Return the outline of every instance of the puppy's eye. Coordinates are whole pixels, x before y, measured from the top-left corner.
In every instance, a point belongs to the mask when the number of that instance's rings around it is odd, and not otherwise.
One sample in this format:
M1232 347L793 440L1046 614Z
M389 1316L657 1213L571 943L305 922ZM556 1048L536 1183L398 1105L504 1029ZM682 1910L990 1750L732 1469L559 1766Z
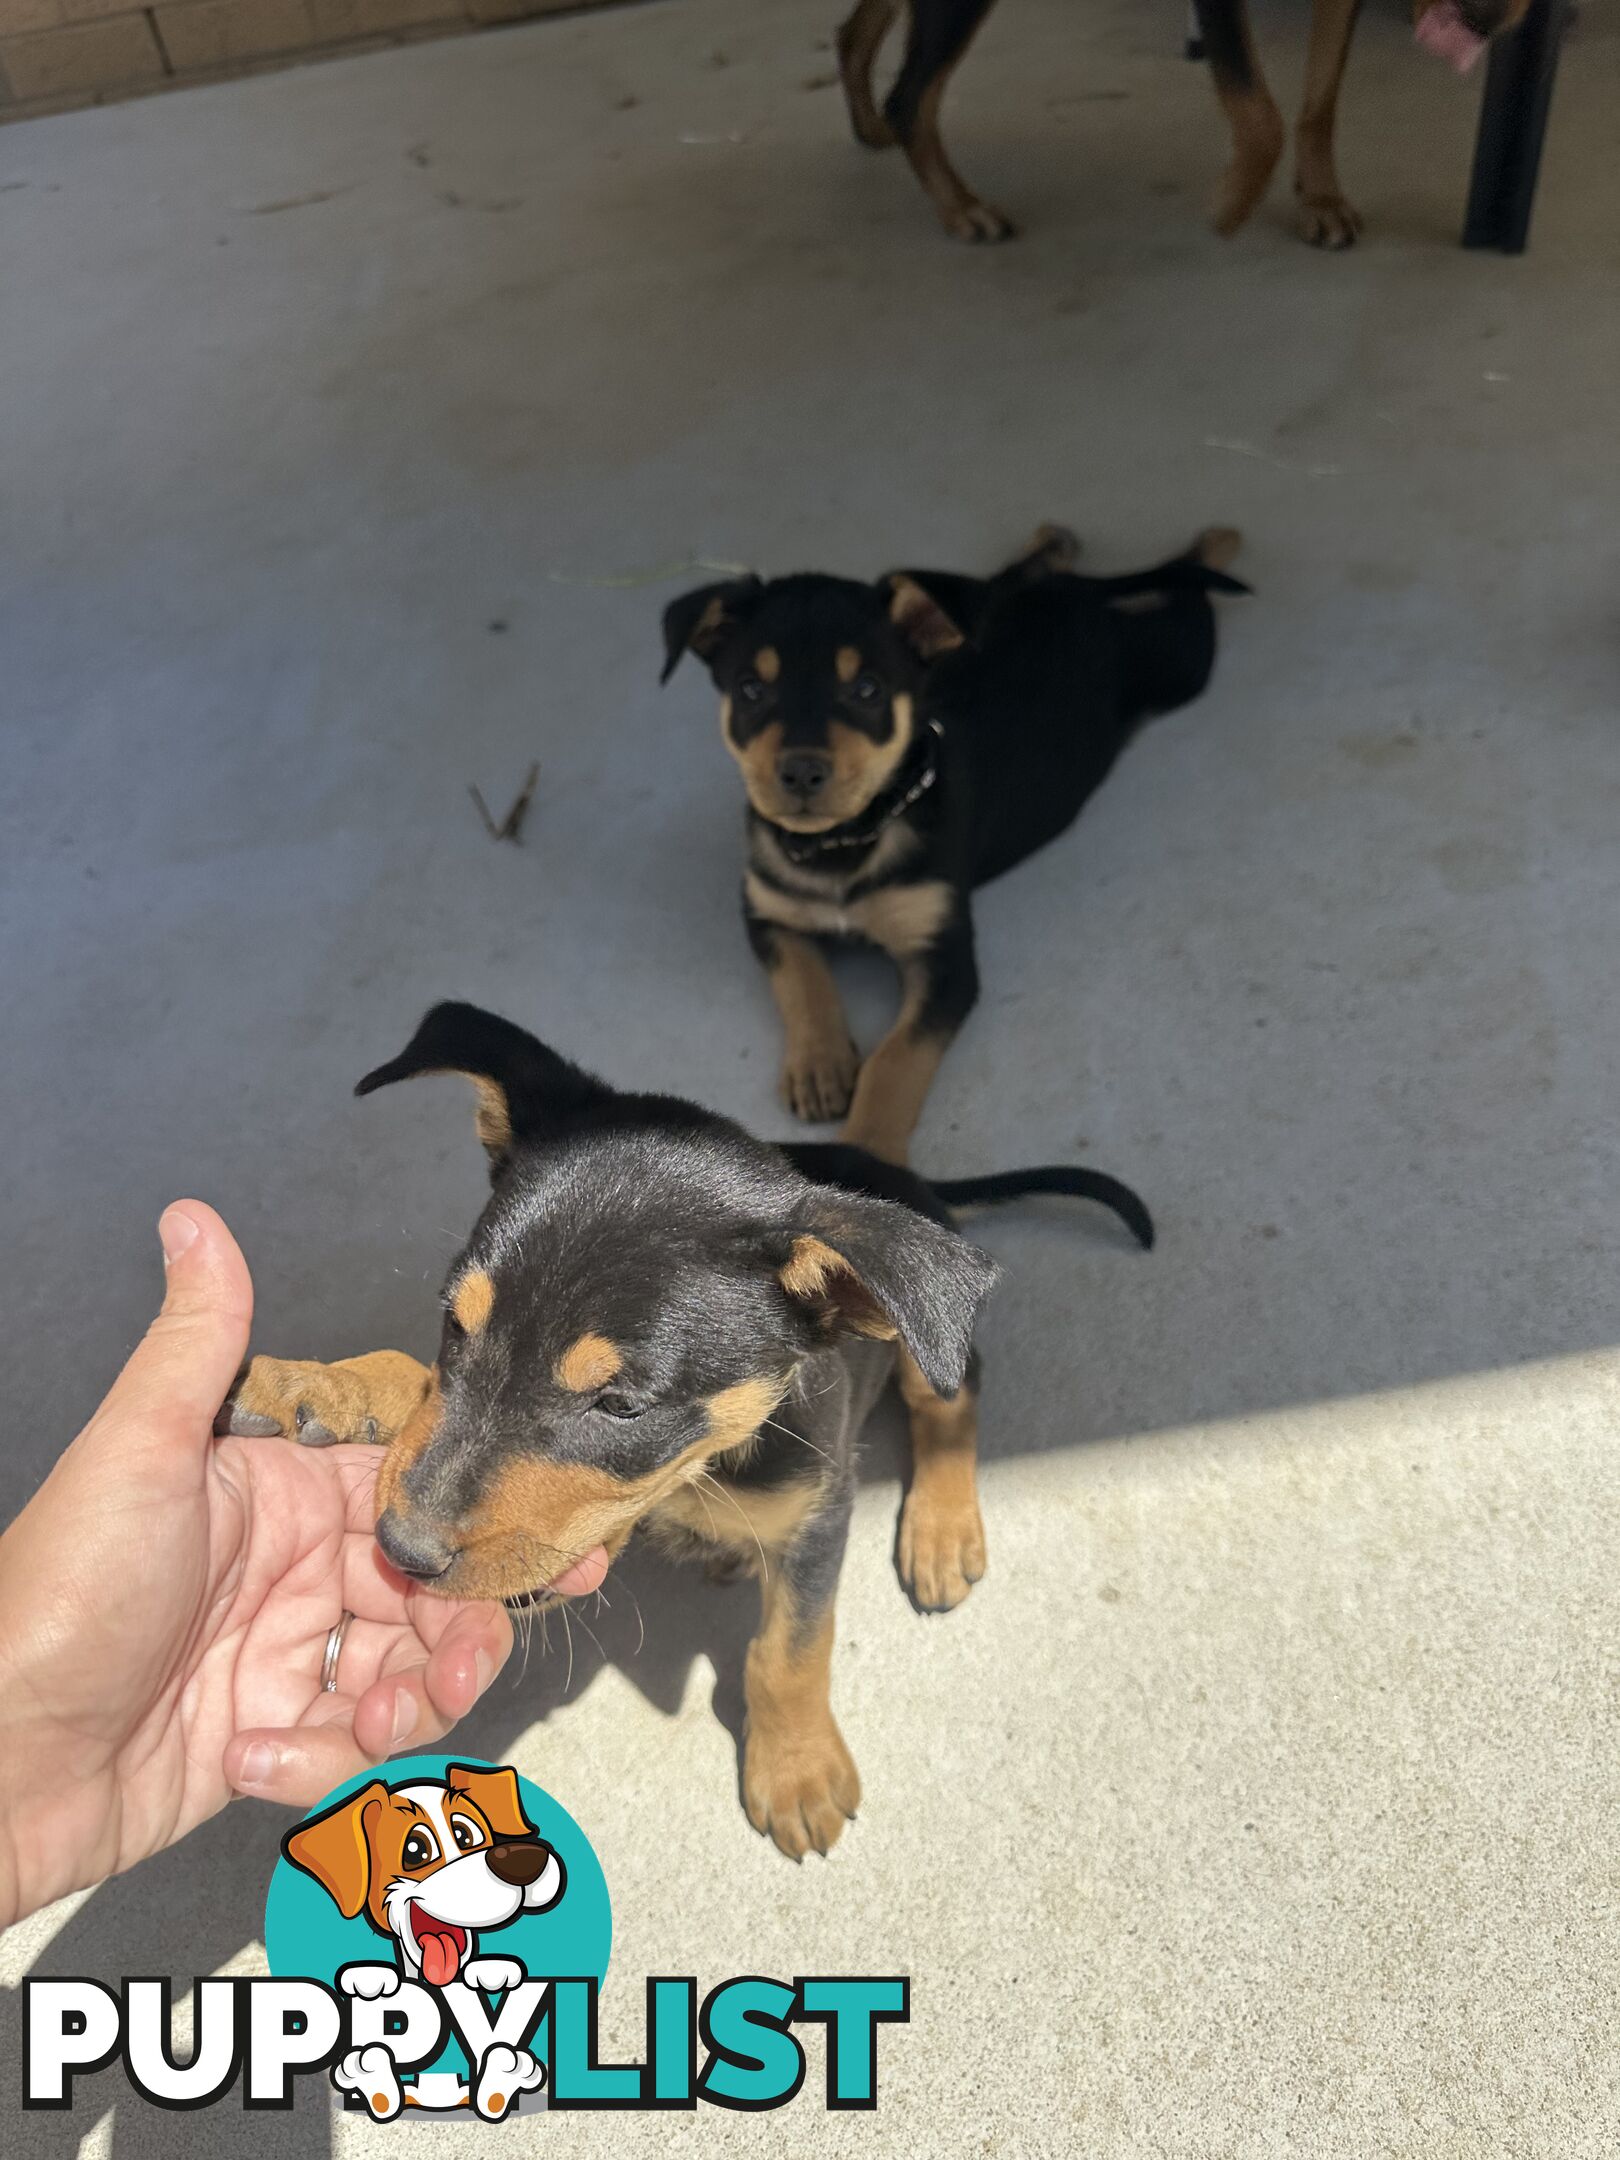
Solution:
M631 1421L641 1416L645 1406L637 1404L624 1395L610 1392L597 1397L594 1407L603 1414L618 1421Z
M410 1869L424 1867L439 1857L437 1845L430 1833L422 1828L412 1829L405 1841L402 1854L403 1865Z
M878 678L869 671L864 671L855 677L851 685L851 694L857 702L870 705L878 701L882 694L882 686Z
M752 674L745 674L739 678L736 686L737 694L744 703L752 706L757 705L765 698L765 686L761 678Z
M463 1852L474 1850L484 1843L481 1831L470 1819L459 1814L451 1817L451 1827L456 1846Z

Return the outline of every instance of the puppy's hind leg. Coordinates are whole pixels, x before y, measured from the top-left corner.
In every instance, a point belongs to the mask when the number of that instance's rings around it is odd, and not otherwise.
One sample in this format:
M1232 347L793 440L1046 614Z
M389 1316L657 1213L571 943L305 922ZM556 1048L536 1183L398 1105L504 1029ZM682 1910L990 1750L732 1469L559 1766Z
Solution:
M867 147L879 149L892 146L897 138L878 108L873 94L872 75L877 53L899 9L900 0L861 0L836 33L839 67L851 124L857 140Z
M957 1395L947 1400L936 1393L903 1348L898 1355L898 1383L909 1413L913 1451L913 1475L900 1520L896 1557L901 1578L918 1607L926 1611L947 1610L961 1603L987 1569L986 1545L976 1486L978 1368L976 1356Z
M884 106L884 114L949 235L969 242L1000 241L1012 237L1016 229L1009 219L975 195L952 166L941 141L939 113L950 77L995 0L914 0L910 33L900 74Z

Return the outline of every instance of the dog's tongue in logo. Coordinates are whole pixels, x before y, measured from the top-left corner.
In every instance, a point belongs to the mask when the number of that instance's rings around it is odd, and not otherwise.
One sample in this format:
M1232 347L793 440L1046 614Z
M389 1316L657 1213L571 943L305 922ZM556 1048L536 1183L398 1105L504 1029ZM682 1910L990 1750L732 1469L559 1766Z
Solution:
M411 1926L421 1957L422 1978L432 1986L443 1987L454 1981L467 1947L466 1931L455 1924L439 1920L417 1907L411 1909Z

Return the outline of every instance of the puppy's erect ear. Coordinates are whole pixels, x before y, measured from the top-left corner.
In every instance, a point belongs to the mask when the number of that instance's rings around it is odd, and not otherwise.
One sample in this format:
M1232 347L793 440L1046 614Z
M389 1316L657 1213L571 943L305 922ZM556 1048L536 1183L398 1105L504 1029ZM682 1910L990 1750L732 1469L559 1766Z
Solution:
M539 1834L523 1813L517 1774L509 1766L491 1770L460 1764L449 1764L445 1772L446 1783L452 1791L466 1794L480 1810L498 1839L534 1839Z
M370 1886L371 1864L369 1822L388 1796L386 1786L375 1780L340 1803L294 1828L281 1842L285 1858L319 1882L348 1920L356 1917L365 1906Z
M468 1003L441 1003L428 1011L409 1044L397 1057L366 1075L355 1087L362 1097L392 1082L428 1073L458 1072L472 1081L477 1093L476 1127L491 1162L492 1174L501 1170L514 1143L542 1138L573 1117L612 1099L614 1091L503 1018Z
M725 632L743 620L765 589L761 580L755 576L721 582L694 589L669 603L663 614L665 661L659 682L667 682L684 653L689 650L706 660L711 657Z
M890 618L918 654L925 659L932 659L941 653L961 646L965 641L962 631L952 620L938 600L906 573L892 573L885 581L888 590Z
M777 1272L785 1291L835 1325L879 1339L899 1339L937 1393L951 1397L960 1386L969 1360L976 1314L999 1272L989 1257L952 1232L901 1204L840 1193L815 1208L795 1234Z

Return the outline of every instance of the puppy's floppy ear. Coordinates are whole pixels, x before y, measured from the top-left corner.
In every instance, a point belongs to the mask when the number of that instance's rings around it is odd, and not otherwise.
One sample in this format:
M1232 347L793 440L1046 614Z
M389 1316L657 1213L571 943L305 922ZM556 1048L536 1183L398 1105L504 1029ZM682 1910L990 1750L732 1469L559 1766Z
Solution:
M480 1810L498 1839L534 1839L539 1834L523 1813L519 1783L516 1772L507 1766L491 1770L463 1764L448 1764L445 1773L446 1784L454 1792L465 1793Z
M890 619L923 659L931 659L943 652L959 647L965 642L963 633L938 600L909 574L898 572L889 575L883 582L887 589Z
M959 1236L902 1204L841 1193L815 1204L790 1238L777 1270L784 1290L835 1326L882 1339L899 1339L938 1394L954 1396L967 1369L976 1314L999 1272L989 1257Z
M294 1865L314 1878L329 1894L347 1920L357 1917L366 1904L370 1886L371 1862L369 1820L388 1796L386 1786L375 1780L345 1800L294 1828L282 1841L283 1855Z
M428 1011L409 1044L397 1057L367 1074L355 1087L361 1097L393 1082L426 1073L457 1072L472 1080L477 1094L476 1127L495 1173L502 1168L514 1143L542 1138L573 1117L612 1099L614 1091L507 1020L471 1004L446 1002Z
M765 590L762 581L756 576L720 582L694 589L669 603L663 614L665 661L659 682L666 683L685 652L689 650L706 660L713 654L725 632L743 619Z

